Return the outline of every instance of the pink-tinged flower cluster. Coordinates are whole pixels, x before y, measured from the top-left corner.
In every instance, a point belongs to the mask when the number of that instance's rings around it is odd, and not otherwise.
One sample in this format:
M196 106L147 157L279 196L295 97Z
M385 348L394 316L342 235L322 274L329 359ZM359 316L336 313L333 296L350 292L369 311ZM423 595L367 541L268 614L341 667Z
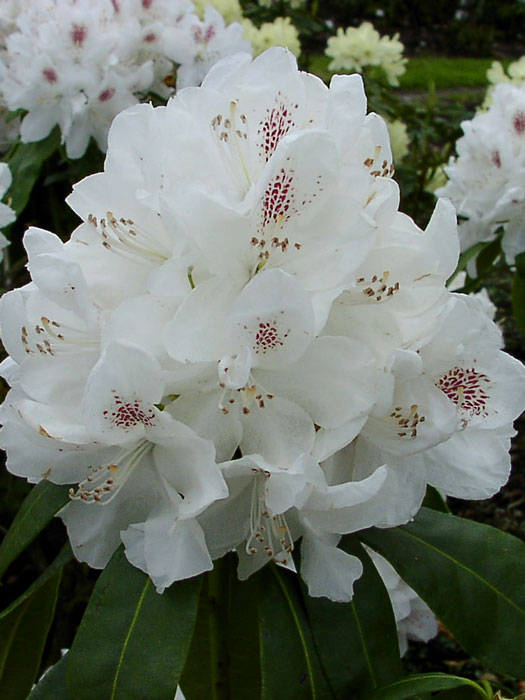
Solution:
M166 107L135 105L118 116L111 127L105 170L78 183L68 202L83 221L65 245L51 233L33 227L25 235L32 283L5 295L0 306L3 341L10 355L1 368L12 388L2 408L1 444L7 449L9 470L30 480L70 484L71 502L61 511L77 558L102 568L122 541L129 561L149 574L160 592L174 581L211 569L214 559L236 549L241 579L271 561L295 571L297 539L302 538L300 570L312 595L347 601L362 570L360 560L337 547L342 535L373 526L388 527L409 521L419 509L428 484L457 497L482 498L493 494L507 481L512 421L524 407L525 374L522 365L501 351L500 333L477 300L449 292L445 285L457 263L459 247L453 206L442 199L424 231L400 211L386 124L367 109L360 76L335 76L328 89L316 76L299 72L290 52L273 48L254 60L242 54L218 62L198 88L181 89Z
M459 228L462 251L480 242L492 240L503 229L502 248L509 263L513 263L515 256L525 251L525 230L523 223L525 216L525 86L502 82L496 86L491 94L491 102L488 110L478 112L472 120L464 121L462 127L464 134L456 144L457 156L444 168L449 180L436 194L450 198L463 220Z
M222 16L211 6L201 21L191 3L184 0L54 0L45 1L12 0L1 26L0 58L1 98L10 110L24 109L27 113L21 123L21 137L24 142L43 140L57 124L69 157L77 158L83 155L92 136L105 152L109 126L116 114L152 93L165 98L171 94L177 68L177 86L198 85L210 67L220 58L241 50L250 50L250 44L242 38L242 26L237 23L226 26Z

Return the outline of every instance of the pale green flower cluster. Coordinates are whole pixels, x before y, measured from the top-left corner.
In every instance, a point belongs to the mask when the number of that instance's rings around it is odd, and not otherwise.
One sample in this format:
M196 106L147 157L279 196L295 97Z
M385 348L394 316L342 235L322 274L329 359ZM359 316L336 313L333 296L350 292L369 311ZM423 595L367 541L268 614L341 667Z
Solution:
M490 84L484 101L481 107L482 111L488 109L492 103L492 94L496 85L504 82L511 83L520 86L525 84L525 55L519 59L509 64L505 72L503 65L498 61L494 61L491 66L487 71L487 79Z
M399 162L409 153L409 144L410 140L408 134L406 125L402 120L398 119L391 121L385 118L385 121L388 128L392 150L395 162Z
M304 4L304 0L288 0L289 5L293 9L298 9ZM270 8L275 2L275 0L258 0L258 3L260 6Z
M204 18L205 8L208 6L213 6L223 17L226 23L230 23L236 21L241 21L243 17L242 9L238 0L195 0L194 5L197 13L201 18Z
M256 56L273 46L282 46L288 48L297 58L300 54L301 48L297 29L291 22L290 17L278 17L272 22L263 23L259 29L249 19L245 19L241 22L244 28L243 37L251 42L253 49L253 55Z
M395 86L399 84L399 78L405 71L406 60L402 55L404 46L400 41L397 33L392 37L380 35L370 22L364 22L357 28L349 27L344 30L340 27L337 31L337 35L329 38L325 52L332 60L329 66L329 70L341 70L347 72L355 71L360 72L367 66L376 66L382 69L389 84Z

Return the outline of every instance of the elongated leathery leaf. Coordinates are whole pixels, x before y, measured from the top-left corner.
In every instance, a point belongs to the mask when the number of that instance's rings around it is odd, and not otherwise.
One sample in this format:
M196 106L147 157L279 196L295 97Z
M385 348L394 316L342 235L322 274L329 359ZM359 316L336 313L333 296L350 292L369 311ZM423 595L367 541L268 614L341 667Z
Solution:
M148 576L129 564L120 548L101 575L95 587L69 654L67 669L67 693L78 700L173 700L190 643L196 618L201 577L175 583L161 595L157 593Z
M0 611L0 620L9 615L12 611L23 603L29 598L40 588L44 585L59 571L68 563L73 559L73 554L69 542L66 542L55 559L35 582L23 593L4 610Z
M486 694L478 684L471 680L451 675L439 673L430 673L411 676L399 680L387 686L380 688L369 694L364 696L361 700L405 700L416 697L418 694L460 687L467 687L476 693L476 697L480 698L486 698Z
M257 606L257 573L244 582L238 579L236 571L237 557L232 553L214 562L214 571L208 573L202 590L197 621L181 682L186 700L200 700L207 698L223 697L238 700L253 700L261 695ZM218 576L223 578L223 588L221 592L212 580ZM212 663L224 665L222 669L212 669ZM218 680L223 687L217 687Z
M333 697L326 682L305 613L297 582L286 572L282 572L274 565L265 567L258 577L259 588L258 597L262 684L261 700L303 700L324 700Z
M525 252L516 257L516 271L513 279L512 288L512 302L513 314L516 322L521 329L525 332Z
M469 653L504 673L525 678L525 544L516 538L491 527L428 509L423 507L413 523L388 530L371 529L359 535L361 539L388 559L402 577L427 603Z
M26 700L73 700L67 693L66 686L66 667L68 654L65 654L58 662L49 669L35 686Z
M59 571L43 586L18 607L0 620L0 697L11 700L25 700L38 673L46 640L54 615L61 572Z
M375 566L355 536L344 538L344 550L362 560L364 569L363 575L354 585L354 597L350 603L335 603L325 598L312 598L306 593L304 598L315 641L327 676L335 696L342 699L361 698L365 692L386 684L402 675L396 624L388 594Z
M8 196L11 200L10 206L19 214L23 211L29 199L32 190L40 174L44 163L58 148L60 141L59 129L55 129L49 136L41 141L28 143L18 143L9 155L8 160L13 179L12 184L8 192Z
M68 486L60 486L44 480L38 483L30 492L24 501L2 543L0 547L0 576L7 567L34 539L44 528L54 516L69 500Z

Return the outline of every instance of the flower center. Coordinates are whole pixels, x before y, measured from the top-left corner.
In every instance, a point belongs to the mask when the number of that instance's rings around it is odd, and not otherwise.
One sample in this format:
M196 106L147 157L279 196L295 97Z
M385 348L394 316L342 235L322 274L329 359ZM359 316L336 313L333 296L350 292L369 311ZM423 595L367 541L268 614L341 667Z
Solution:
M88 477L78 484L77 492L72 487L69 491L70 500L81 500L87 503L96 503L100 505L106 505L112 501L126 482L136 466L149 451L153 448L153 444L143 439L131 449L125 450L120 453L113 464L90 467Z
M102 239L102 244L106 249L135 260L139 259L158 262L168 260L170 253L157 236L149 233L136 224L133 220L123 218L117 219L112 212L107 211L107 218L98 219L90 213L87 221L94 226L100 234Z
M82 350L86 349L86 346L99 346L99 341L86 331L42 316L39 323L33 328L38 338L30 337L27 327L24 325L21 329L21 341L27 354L34 354L37 352L43 355L54 356L58 353L65 350L69 351L77 349Z
M384 271L381 277L375 274L369 278L359 277L356 281L356 288L361 291L362 295L368 300L373 301L380 302L389 298L399 291L401 285L396 281L394 284L388 285L390 275L390 271Z
M417 437L419 424L425 422L425 416L419 414L419 408L417 404L414 404L408 409L399 406L394 408L394 411L390 414L390 418L397 424L397 437L408 439L413 439Z
M271 516L265 505L265 487L267 479L271 478L271 473L267 471L253 468L254 475L253 479L250 518L250 534L246 543L246 553L253 556L262 550L270 558L278 558L280 563L286 565L294 546L292 537L284 515Z

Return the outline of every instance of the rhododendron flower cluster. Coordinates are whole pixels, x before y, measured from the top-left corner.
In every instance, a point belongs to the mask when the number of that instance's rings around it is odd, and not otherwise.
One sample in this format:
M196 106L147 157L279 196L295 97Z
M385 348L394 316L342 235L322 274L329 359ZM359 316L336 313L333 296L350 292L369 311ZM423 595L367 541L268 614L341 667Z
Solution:
M32 283L4 295L0 308L3 339L10 356L1 367L11 389L3 405L1 443L8 451L8 469L30 480L70 484L71 501L61 512L77 559L103 568L121 542L131 563L148 573L160 592L173 582L212 569L214 559L236 549L242 579L271 561L294 571L299 562L295 544L302 537L300 571L312 595L348 601L363 565L337 546L342 535L373 526L388 527L407 522L419 509L428 483L453 496L479 499L493 494L507 481L512 421L523 408L525 377L523 365L501 351L501 334L476 300L449 292L444 284L455 269L459 252L455 211L448 200L439 201L425 232L400 211L387 128L380 116L366 113L366 100L360 76L334 76L329 88L313 75L299 72L291 52L272 48L253 61L243 53L216 63L199 88L180 89L164 108L138 104L119 115L111 127L105 170L78 183L67 202L83 220L66 244L50 232L31 227L25 237Z
M488 108L492 101L492 94L496 85L502 83L512 83L521 86L525 85L525 56L520 57L522 58L510 63L505 70L500 61L493 61L490 68L487 71L487 79L490 84L483 104L483 108Z
M325 52L332 60L329 65L329 70L342 70L348 72L356 71L360 72L368 66L376 66L382 69L389 84L395 86L399 85L399 78L405 71L406 59L402 57L403 45L399 40L399 35L395 34L392 38L380 35L370 22L364 22L358 27L338 28L336 35L329 38Z
M472 120L462 122L463 135L456 144L457 157L451 159L445 171L449 179L445 186L436 191L436 195L449 197L455 205L460 216L465 218L459 228L462 250L466 249L479 242L492 240L503 228L502 248L509 263L513 262L516 255L525 251L525 228L523 223L525 216L525 86L518 86L511 83L503 83L496 86L492 95L492 103L488 111L477 113Z
M299 56L301 49L298 30L291 22L290 17L276 17L273 22L265 22L258 28L248 19L244 19L242 23L244 30L243 36L250 41L253 48L253 55L256 56L271 47L276 46L280 46L288 48L295 56Z
M250 51L250 45L242 36L242 27L237 22L226 26L223 18L215 8L207 6L203 20L198 17L192 4L186 0L129 0L123 3L116 0L51 0L47 2L34 2L27 0L13 0L4 3L6 11L2 26L0 61L1 97L11 111L20 109L28 111L21 124L21 137L24 143L44 139L58 124L70 158L83 156L91 136L104 151L109 127L115 115L152 92L166 98L172 93L173 71L177 65L177 86L198 85L211 66L221 57L240 51Z

